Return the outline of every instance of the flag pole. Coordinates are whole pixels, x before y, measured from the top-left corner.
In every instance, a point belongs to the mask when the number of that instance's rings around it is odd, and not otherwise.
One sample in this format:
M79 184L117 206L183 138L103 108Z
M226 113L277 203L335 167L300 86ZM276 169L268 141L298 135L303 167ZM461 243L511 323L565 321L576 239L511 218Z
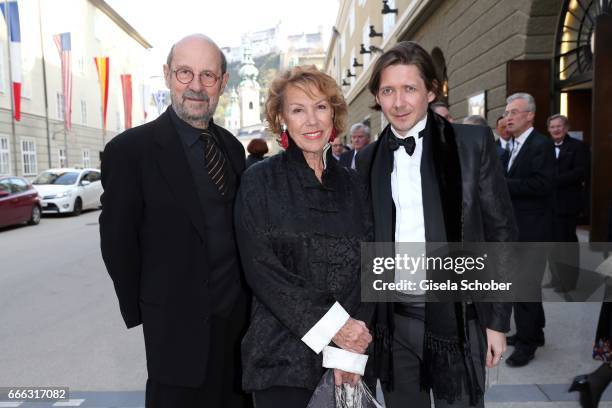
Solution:
M41 49L43 81L44 102L46 127L47 143L48 168L52 168L51 147L50 122L49 124L48 98L47 80L46 69L46 64L44 48L42 28L42 17L41 4L40 0L38 0L39 22L39 29ZM67 161L68 155L67 150L67 146L65 146L65 156Z
M10 91L11 111L11 131L13 150L13 160L15 173L17 176L18 170L17 166L18 160L18 156L17 141L15 127L15 114L13 82L13 77L11 57L10 34L10 14L8 0L4 0L5 15L5 19L7 30L8 59L9 75L10 84L9 87Z

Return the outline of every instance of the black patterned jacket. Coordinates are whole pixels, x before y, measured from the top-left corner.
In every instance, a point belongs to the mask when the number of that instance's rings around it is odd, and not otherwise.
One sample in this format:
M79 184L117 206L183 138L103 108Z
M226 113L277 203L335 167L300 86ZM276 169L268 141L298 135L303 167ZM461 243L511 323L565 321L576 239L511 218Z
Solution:
M292 143L288 150L254 165L244 173L235 209L237 239L247 281L254 295L250 325L242 344L243 388L248 391L261 390L274 386L287 386L314 389L324 373L321 354L317 355L301 339L323 316L337 300L351 316L365 320L371 307L360 307L360 242L372 240L371 216L366 188L357 172L341 167L329 154L322 185L307 164L300 149Z

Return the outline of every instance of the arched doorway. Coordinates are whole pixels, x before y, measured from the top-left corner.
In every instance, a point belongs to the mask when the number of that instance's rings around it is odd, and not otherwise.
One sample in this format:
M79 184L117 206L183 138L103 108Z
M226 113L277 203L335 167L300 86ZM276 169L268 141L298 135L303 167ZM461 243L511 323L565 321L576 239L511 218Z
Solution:
M436 75L441 86L437 98L438 99L448 104L448 95L449 91L447 69L444 55L442 51L439 47L434 47L431 52L432 59L434 63L434 67L436 72Z
M604 72L609 72L612 68L612 53L601 45L611 37L612 27L612 0L565 0L562 7L557 30L555 46L553 103L555 111L560 112L568 117L572 128L576 132L573 136L580 138L591 148L592 160L590 190L588 197L590 204L586 207L591 209L591 240L605 240L610 227L606 221L612 210L612 166L609 159L612 150L605 141L607 134L612 131L612 121L608 118L609 114L605 112L608 97L604 97L604 91L612 87L612 82Z

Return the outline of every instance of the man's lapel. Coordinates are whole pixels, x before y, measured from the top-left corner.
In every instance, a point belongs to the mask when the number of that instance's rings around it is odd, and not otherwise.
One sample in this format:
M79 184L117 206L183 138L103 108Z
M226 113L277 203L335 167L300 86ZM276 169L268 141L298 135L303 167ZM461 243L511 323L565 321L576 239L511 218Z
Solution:
M433 124L431 119L428 119L426 128L421 133L423 140L423 148L420 168L425 234L426 241L431 242L442 242L446 241L446 236L444 224L444 216L442 210L440 192L434 157L434 137L432 130Z
M179 136L171 122L168 112L166 112L157 119L158 123L154 137L158 145L157 157L156 157L162 177L175 199L178 206L183 208L190 218L190 219L203 240L205 236L205 233L203 216L199 199L197 195L197 191L185 152Z
M536 132L534 128L523 144L518 154L513 161L511 166L508 170L508 175L511 176L513 175L519 163L528 155L527 151L530 149L530 145L533 139L534 132Z
M231 148L230 141L227 140L228 134L223 129L211 121L211 129L215 134L218 141L221 149L224 153L230 164L234 172L238 176L240 176L244 170L244 164L245 158L244 152L240 155L235 154Z
M376 144L371 167L370 178L370 183L372 194L372 201L375 230L375 240L379 242L394 242L394 206L392 197L391 182L391 174L393 167L393 154L388 147L387 140L391 131L389 124L383 131Z

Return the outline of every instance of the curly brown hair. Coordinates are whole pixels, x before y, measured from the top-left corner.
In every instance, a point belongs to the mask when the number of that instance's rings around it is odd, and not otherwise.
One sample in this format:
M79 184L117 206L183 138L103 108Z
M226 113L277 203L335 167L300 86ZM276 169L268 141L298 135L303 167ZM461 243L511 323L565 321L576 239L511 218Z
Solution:
M283 99L284 93L288 85L294 86L304 91L307 95L312 96L313 89L316 89L324 95L325 95L333 110L333 121L337 134L341 135L346 128L346 122L348 111L347 105L341 90L333 78L317 69L313 64L309 66L297 66L279 73L270 85L267 98L265 104L267 127L272 133L278 135L282 132L280 115L283 109Z

